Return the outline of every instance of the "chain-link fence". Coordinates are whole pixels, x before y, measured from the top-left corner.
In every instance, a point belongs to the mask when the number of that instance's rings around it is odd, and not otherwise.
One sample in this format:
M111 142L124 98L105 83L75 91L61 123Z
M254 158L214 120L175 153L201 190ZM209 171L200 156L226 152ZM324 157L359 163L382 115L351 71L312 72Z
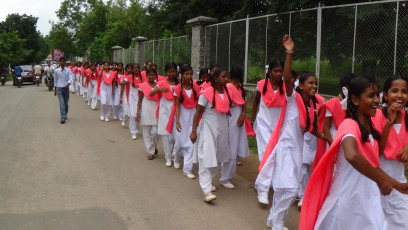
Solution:
M146 61L150 60L158 66L158 70L160 74L164 74L164 67L167 62L182 62L191 63L191 38L187 36L180 36L182 37L177 37L165 39L147 41L142 43L144 46L144 57L141 59Z
M116 62L120 63L121 62L125 65L129 63L134 63L135 61L136 49L134 48L129 48L127 49L121 49L117 51L117 53Z
M263 16L206 26L205 66L209 67L214 64L229 68L234 64L242 65L245 69L245 82L251 84L265 77L265 66L273 60L285 58L285 51L282 45L282 36L287 33L294 39L296 47L293 64L293 70L305 70L315 74L319 79L319 93L330 95L337 95L340 91L339 78L342 73L347 72L374 76L382 87L383 82L387 77L396 73L408 75L408 1L386 1L326 7Z

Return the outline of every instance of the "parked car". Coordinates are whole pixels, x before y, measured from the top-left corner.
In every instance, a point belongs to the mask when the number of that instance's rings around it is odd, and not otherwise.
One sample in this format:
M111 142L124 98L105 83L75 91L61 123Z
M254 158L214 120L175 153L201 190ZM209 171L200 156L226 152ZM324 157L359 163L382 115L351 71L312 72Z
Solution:
M34 84L35 84L35 81L33 67L32 65L23 65L19 66L21 67L23 71L22 70L22 74L23 82L30 82Z

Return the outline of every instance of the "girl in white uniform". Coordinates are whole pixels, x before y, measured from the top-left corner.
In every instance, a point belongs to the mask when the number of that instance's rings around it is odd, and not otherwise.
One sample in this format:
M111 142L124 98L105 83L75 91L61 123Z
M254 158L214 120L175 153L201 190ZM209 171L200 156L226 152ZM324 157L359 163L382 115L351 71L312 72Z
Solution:
M231 82L226 85L228 89L229 94L232 101L230 112L231 116L228 116L229 142L230 161L222 163L222 166L220 182L223 187L231 189L235 187L229 180L235 175L237 159L249 156L249 149L246 131L245 126L245 113L246 109L245 98L245 90L243 86L243 82L244 72L242 67L234 65L231 69L229 74L230 76Z
M228 138L228 114L230 110L231 101L226 86L228 79L228 73L226 70L218 68L213 72L212 86L203 91L200 96L196 112L194 116L192 131L190 135L190 138L193 143L197 142L194 147L194 151L197 151L199 167L199 182L204 194L204 201L209 202L217 198L210 192L213 191L212 179L216 174L221 163L230 161ZM199 117L202 116L199 127L197 129Z
M176 132L174 133L176 141L175 142L175 151L173 152L174 158L174 167L179 168L181 156L184 157L183 172L186 177L194 180L195 176L192 172L193 164L193 144L189 137L192 130L193 120L198 100L198 94L200 91L200 87L193 80L193 71L190 65L185 65L180 69L181 79L181 83L173 88L174 91L176 110L175 116L176 120Z
M174 145L174 139L173 126L175 110L174 98L174 94L173 87L178 84L177 73L177 64L169 62L165 66L165 72L167 76L166 78L157 82L158 87L151 91L151 95L159 94L158 95L160 98L159 112L158 127L158 133L161 137L162 142L166 161L165 165L170 168L171 163Z
M375 116L379 102L378 87L373 79L366 77L356 77L350 82L346 115L350 118L344 120L340 125L332 145L319 162L314 170L305 193L299 225L300 230L325 229L340 230L344 229L357 230L363 229L378 230L393 229L388 227L381 205L381 194L388 195L394 188L406 193L406 184L402 185L387 174L380 168L378 140L380 139L380 135L372 124L371 117Z
M129 79L131 79L133 74L133 67L130 63L126 65L125 70L126 71L120 78L120 83L118 83L118 84L120 88L120 104L122 105L123 111L122 122L122 126L126 126L126 117L129 117L129 108L130 110L129 100L130 86Z
M378 110L373 122L375 128L381 132L380 152L384 154L380 156L381 168L393 178L402 183L406 183L407 179L404 173L405 170L404 165L408 159L408 113L402 109L406 106L408 99L408 80L397 75L387 79L384 84L383 99L387 105L383 107L382 111ZM397 230L401 230L408 229L408 196L397 191L393 190L388 196L381 196L382 207L388 224L388 229Z
M285 229L284 222L290 206L296 199L302 175L301 170L302 170L303 156L304 132L313 128L314 119L309 113L316 115L314 109L317 103L315 96L317 88L317 78L309 73L305 78L305 81L299 85L302 89L302 95L294 91L294 87L293 83L296 77L292 75L291 64L294 45L292 39L286 34L283 39L283 44L287 51L287 53L284 70L284 81L286 93L286 99L280 116L269 141L259 168L260 171L255 183L258 194L259 203L267 203L267 196L270 186L274 189L273 202L267 221L266 225L278 230ZM310 107L309 111L306 107ZM265 198L266 202L262 202Z
M125 74L124 69L123 63L118 63L117 66L116 73L116 77L113 82L113 84L115 88L115 92L113 96L113 115L114 119L117 119L122 120L123 116L123 109L122 105L120 101L121 97L120 96L120 91L121 91L120 87L118 83L120 83L121 76Z
M155 80L157 80L157 74L156 70L152 68L148 68L146 71L146 74L148 81L143 83L139 84L139 90L138 111L135 119L140 120L140 125L142 126L144 143L148 154L147 159L152 161L157 153L158 131L158 108L160 99L158 94L153 95L152 91L157 87Z
M90 65L90 69L87 70L87 74L89 78L90 81L88 85L88 92L90 104L91 109L94 110L96 109L97 101L97 81L99 77L99 71L97 68L95 63L93 63Z
M109 63L105 61L104 66L104 70L102 73L102 77L100 87L100 95L101 105L100 118L102 122L104 120L108 122L112 107L113 102L112 97L113 99L114 89L112 83L115 78L115 76L116 72L110 71L109 68Z
M275 126L279 118L285 98L283 80L282 82L283 67L283 63L277 60L270 62L266 76L266 78L257 82L257 92L253 104L251 120L256 134L256 137L259 161L261 161L266 147Z

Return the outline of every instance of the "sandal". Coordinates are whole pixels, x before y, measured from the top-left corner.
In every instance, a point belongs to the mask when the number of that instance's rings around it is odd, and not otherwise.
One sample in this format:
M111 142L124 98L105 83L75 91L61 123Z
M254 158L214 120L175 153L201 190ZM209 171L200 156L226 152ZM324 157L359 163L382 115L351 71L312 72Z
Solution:
M153 160L154 159L154 155L148 155L147 158L147 160Z

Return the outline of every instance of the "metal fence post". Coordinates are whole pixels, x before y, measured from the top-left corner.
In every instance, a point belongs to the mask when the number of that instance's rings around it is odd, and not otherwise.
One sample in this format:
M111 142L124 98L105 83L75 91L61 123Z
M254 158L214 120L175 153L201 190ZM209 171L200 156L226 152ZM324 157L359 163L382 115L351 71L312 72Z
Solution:
M397 44L398 28L399 12L399 1L397 1L396 4L397 4L396 11L396 15L395 32L395 36L394 53L394 70L393 74L395 75L396 73L397 57Z
M315 76L316 76L318 81L319 81L320 75L321 49L321 35L322 17L322 12L321 3L319 3L319 6L317 10L317 30L316 49L316 65Z
M352 61L352 73L354 73L355 67L355 57L356 41L356 32L357 24L357 20L358 14L357 16L358 9L358 5L356 5L355 8L355 13L354 30L353 47L353 52L352 56L353 54Z
M217 24L217 26L216 29L217 27L216 34L216 43L215 50L216 48L215 53L215 57L216 55L215 62L216 62L215 65L218 61L218 28L219 28Z
M248 57L249 49L248 51L249 45L249 15L247 15L246 23L246 27L245 44L245 52L244 71L244 81L245 85L247 83L248 67Z
M231 57L231 35L232 23L229 23L230 26L229 31L229 43L228 58L228 69L232 68L231 67L231 61L230 63Z
M264 64L265 66L269 63L267 63L268 45L268 29L269 17L266 17L266 21L265 36L265 60Z

